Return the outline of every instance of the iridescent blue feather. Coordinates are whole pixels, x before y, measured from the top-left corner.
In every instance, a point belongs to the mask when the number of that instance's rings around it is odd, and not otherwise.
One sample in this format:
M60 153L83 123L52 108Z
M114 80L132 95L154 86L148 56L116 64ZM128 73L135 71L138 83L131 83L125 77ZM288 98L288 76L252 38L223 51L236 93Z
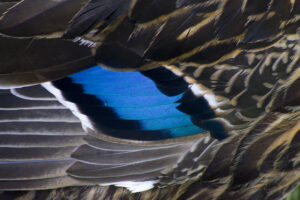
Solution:
M164 68L160 68L142 72L115 72L104 69L99 66L94 67L70 76L67 78L54 82L54 86L61 90L65 99L76 104L78 106L81 113L89 117L95 127L103 133L112 136L120 138L139 140L159 140L169 138L176 138L205 132L209 130L215 138L222 139L228 136L220 124L209 120L215 117L213 110L208 105L207 101L202 97L198 97L193 94L189 86L182 78L177 76L170 71Z

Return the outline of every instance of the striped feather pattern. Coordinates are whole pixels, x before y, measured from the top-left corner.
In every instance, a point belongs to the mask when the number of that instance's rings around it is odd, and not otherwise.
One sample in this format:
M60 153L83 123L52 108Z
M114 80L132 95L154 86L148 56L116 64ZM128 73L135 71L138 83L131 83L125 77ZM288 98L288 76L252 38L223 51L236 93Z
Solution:
M299 183L300 78L299 51L300 5L299 0L148 0L68 0L54 1L30 0L10 1L0 0L0 167L0 190L20 190L53 189L44 191L14 192L2 191L0 199L149 199L184 200L188 199L219 200L241 199L246 200L268 200L281 199ZM126 186L133 191L150 190L139 194L133 194L123 188L92 186L96 184ZM120 72L110 72L102 77L93 70L96 65ZM82 186L57 189L66 186ZM130 73L139 75L131 77Z
M1 128L0 141L0 169L1 189L25 190L31 188L42 189L50 187L56 187L61 184L66 186L75 184L77 182L67 177L66 171L75 161L69 158L76 148L84 143L83 137L85 134L82 130L79 120L73 116L71 112L60 104L40 86L34 86L30 89L25 89L23 92L21 89L1 90L0 124ZM29 95L32 91L35 95Z
M235 131L240 127L248 126L265 113L276 109L281 106L274 100L279 91L283 89L293 74L297 73L299 69L299 37L295 36L284 39L270 49L256 52L243 52L235 57L217 65L199 66L179 66L181 73L185 75L187 81L198 84L201 89L206 93L216 95L220 102L225 102L214 110L220 116L220 120L224 122L228 129ZM232 66L237 62L240 66ZM177 70L176 65L173 70Z
M137 140L157 140L180 137L201 133L209 130L214 137L220 139L226 138L227 135L222 125L212 120L215 116L214 112L210 108L205 98L195 96L192 91L191 86L185 82L183 78L177 76L167 69L159 68L141 73L137 72L129 72L124 74L119 72L111 72L100 67L100 65L92 68L70 76L71 77L43 85L52 93L65 105L71 109L81 120L86 128L101 132L107 135L119 138ZM214 127L209 125L214 123ZM111 83L117 83L115 86Z
M113 139L93 131L89 135L82 129L80 118L76 118L70 110L58 102L56 98L39 85L29 87L6 90L1 90L2 98L0 112L0 124L1 128L0 143L0 190L19 190L46 189L73 185L92 184L112 184L116 183L121 184L125 181L150 181L157 182L157 178L162 172L173 167L179 158L189 151L190 147L204 139L206 135L192 136L182 140L180 139L164 140L160 142L124 141L120 144L121 140L115 141Z

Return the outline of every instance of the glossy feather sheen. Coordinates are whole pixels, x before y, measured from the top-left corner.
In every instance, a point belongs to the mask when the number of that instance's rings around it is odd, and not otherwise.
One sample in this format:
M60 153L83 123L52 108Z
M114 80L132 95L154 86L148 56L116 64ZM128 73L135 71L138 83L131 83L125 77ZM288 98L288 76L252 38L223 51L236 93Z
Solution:
M280 199L298 184L299 177L300 55L299 45L300 9L300 0L114 0L49 0L45 1L37 0L7 1L0 0L0 170L0 190L21 190L54 189L45 191L13 192L0 192L0 199L61 199L65 198L90 199L118 199L185 200L189 199L216 200L269 200ZM123 188L92 186L98 184L124 186L135 192L155 188L146 192L133 194ZM83 187L60 188L78 185ZM39 85L23 87L40 83L43 87Z
M184 109L186 102L191 103L191 98L198 99L193 95L183 100L182 96L190 90L187 84L180 77L176 77L172 72L161 69L143 72L149 76L144 76L138 72L129 72L125 73L117 72L111 72L100 67L99 65L95 67L71 76L69 80L61 80L54 83L57 88L61 90L67 101L75 102L81 112L88 116L94 125L105 133L107 129L118 130L113 136L117 137L144 140L148 140L181 137L206 131L193 123L191 117L193 115L202 115L210 113L214 116L213 111L208 107L206 101L199 101L194 105L199 107L199 113L195 112L190 115L189 111ZM140 132L135 136L130 137L121 131L132 131ZM226 133L219 132L219 138L226 137ZM208 119L203 117L202 122ZM177 84L172 86L169 82ZM153 78L154 82L150 79L147 77ZM142 137L144 133L147 137Z
M196 137L181 141L171 141L159 144L155 143L151 144L136 143L128 144L121 144L93 136L88 136L81 127L79 119L73 116L72 112L62 105L45 90L40 86L31 86L33 87L7 90L2 90L2 103L0 119L1 130L0 141L0 166L1 170L0 177L1 182L0 187L1 190L16 190L39 189L53 188L65 186L86 184L113 184L117 182L120 184L124 181L139 181L152 180L160 174L160 171L170 168L176 162L180 156L188 151L191 145L202 137ZM129 173L133 166L137 171L134 173ZM95 176L90 176L91 172Z

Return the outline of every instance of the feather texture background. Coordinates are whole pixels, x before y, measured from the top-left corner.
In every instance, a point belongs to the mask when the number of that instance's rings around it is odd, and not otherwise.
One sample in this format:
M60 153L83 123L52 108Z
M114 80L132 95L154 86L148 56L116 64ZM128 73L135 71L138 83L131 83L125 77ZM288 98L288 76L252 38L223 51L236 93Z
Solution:
M298 185L299 178L300 88L300 2L296 0L268 0L258 1L236 0L72 0L34 0L8 1L0 0L0 190L0 199L177 199L181 200L192 199L214 200L239 199L281 199ZM105 185L125 186L135 192L149 190L141 193L132 193L123 188Z

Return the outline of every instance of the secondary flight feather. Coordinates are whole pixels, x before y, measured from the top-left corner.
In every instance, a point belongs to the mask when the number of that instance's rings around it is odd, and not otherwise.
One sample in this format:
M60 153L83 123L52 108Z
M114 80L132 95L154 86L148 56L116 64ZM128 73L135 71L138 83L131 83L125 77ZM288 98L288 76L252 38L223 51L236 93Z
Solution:
M167 199L273 199L283 197L298 182L298 142L300 107L300 48L299 44L300 4L299 0L270 0L258 1L236 0L158 0L23 0L19 1L0 1L0 158L0 189L4 191L52 189L70 186L113 185L126 187L135 192L158 188L158 195L152 190L140 194L152 200L162 195ZM177 193L167 188L178 187Z

